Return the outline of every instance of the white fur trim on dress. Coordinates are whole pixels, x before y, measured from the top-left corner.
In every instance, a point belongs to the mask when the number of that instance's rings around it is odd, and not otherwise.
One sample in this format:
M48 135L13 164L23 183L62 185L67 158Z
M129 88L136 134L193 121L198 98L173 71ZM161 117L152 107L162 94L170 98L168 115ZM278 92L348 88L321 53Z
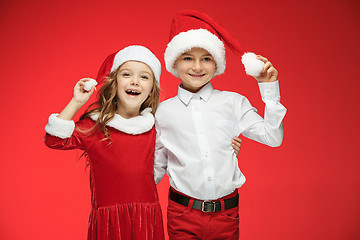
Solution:
M112 127L120 131L124 132L128 134L136 135L147 132L152 129L153 126L155 121L154 122L154 117L152 113L151 114L152 109L150 108L146 108L139 114L141 115L128 119L124 118L118 114L115 114L114 118L110 120L107 124L107 126ZM96 115L89 116L93 121L97 120L99 116L96 113Z
M193 29L188 31L180 33L172 38L172 39L168 44L164 54L166 69L175 76L179 77L176 71L173 67L175 62L179 56L195 47L203 48L209 52L213 57L217 65L217 69L214 76L224 73L226 66L226 62L225 47L223 42L215 35L205 29Z
M144 63L148 65L152 71L157 82L160 83L161 68L161 64L157 57L148 49L145 47L138 45L133 45L125 48L119 51L115 56L112 67L110 72L114 71L115 70L124 63L128 61L138 61Z
M249 53L244 53L242 57L242 63L244 64L245 70L247 74L254 77L258 77L261 73L263 69L264 63L264 62L258 59L254 53L248 52Z
M75 124L74 121L70 120L64 120L57 117L60 114L51 114L49 117L49 119L47 124L45 127L45 131L49 134L63 139L68 138L71 136L75 128Z

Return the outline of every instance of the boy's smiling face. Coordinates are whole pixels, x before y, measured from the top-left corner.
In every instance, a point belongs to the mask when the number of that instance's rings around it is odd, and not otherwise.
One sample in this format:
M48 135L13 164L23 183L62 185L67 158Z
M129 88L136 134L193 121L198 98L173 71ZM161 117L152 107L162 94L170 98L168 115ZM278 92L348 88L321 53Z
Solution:
M182 87L187 90L194 93L198 91L205 85L213 78L216 71L216 63L214 59L210 53L204 49L200 48L192 48L192 49L179 56L173 66L182 82Z

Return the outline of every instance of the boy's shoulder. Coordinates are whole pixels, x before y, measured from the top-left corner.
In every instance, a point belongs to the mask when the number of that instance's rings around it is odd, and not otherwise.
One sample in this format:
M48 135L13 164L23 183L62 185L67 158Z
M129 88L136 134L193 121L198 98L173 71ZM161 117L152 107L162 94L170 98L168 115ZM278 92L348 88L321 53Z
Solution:
M213 95L217 97L229 99L227 98L233 98L237 99L246 98L245 96L236 92L228 91L223 91L215 89L214 88Z
M161 112L165 111L170 108L171 109L173 109L173 106L176 105L178 100L179 100L177 95L173 97L163 101L159 103L159 105L155 114L155 115Z
M236 92L228 91L221 91L223 90L214 89L212 93L212 97L216 98L218 100L222 100L220 99L226 100L233 99L239 101L237 100L247 99L245 96ZM178 104L181 102L178 96L178 95L175 96L164 101L160 103L157 111L171 107L169 108L171 108L177 104Z
M226 106L230 106L235 108L248 106L251 105L251 104L247 98L243 95L239 93L230 91L226 91L214 90L214 91L211 98L209 102L209 104L217 106L221 106L225 107Z
M172 97L161 102L160 101L159 107L163 105L167 105L172 103L176 101L178 99L178 95L177 95L173 97Z

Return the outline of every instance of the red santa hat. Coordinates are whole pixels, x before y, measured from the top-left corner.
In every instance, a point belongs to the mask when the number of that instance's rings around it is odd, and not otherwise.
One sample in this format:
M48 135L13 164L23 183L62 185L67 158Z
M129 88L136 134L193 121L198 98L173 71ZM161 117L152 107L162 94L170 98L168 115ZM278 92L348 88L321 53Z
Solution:
M136 61L144 63L148 65L154 74L155 79L159 84L161 72L161 66L160 62L156 56L147 48L143 46L137 45L131 45L117 52L110 54L105 60L101 66L96 79L98 83L102 83L109 74L115 70L124 63L128 61Z
M231 36L227 30L205 13L194 10L182 10L173 19L170 32L170 41L168 44L164 54L166 69L175 76L178 77L177 73L173 66L178 57L184 53L196 47L202 48L206 50L213 56L217 66L215 76L224 73L226 66L226 56L224 43L236 54L243 54L242 61L245 67L245 70L248 75L257 76L261 73L264 63L256 58L256 55L252 53L245 53L239 42Z

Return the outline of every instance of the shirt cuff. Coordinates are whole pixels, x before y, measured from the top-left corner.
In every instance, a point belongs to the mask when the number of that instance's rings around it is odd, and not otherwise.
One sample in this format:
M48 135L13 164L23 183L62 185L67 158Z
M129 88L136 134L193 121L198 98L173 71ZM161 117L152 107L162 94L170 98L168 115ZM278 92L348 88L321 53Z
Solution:
M259 83L259 87L262 99L271 99L279 101L280 99L280 97L279 82L277 81L273 82L267 82Z
M75 124L74 121L70 120L64 120L57 117L60 114L51 114L48 121L47 125L45 127L45 131L49 134L63 139L68 138L71 136L75 128Z

